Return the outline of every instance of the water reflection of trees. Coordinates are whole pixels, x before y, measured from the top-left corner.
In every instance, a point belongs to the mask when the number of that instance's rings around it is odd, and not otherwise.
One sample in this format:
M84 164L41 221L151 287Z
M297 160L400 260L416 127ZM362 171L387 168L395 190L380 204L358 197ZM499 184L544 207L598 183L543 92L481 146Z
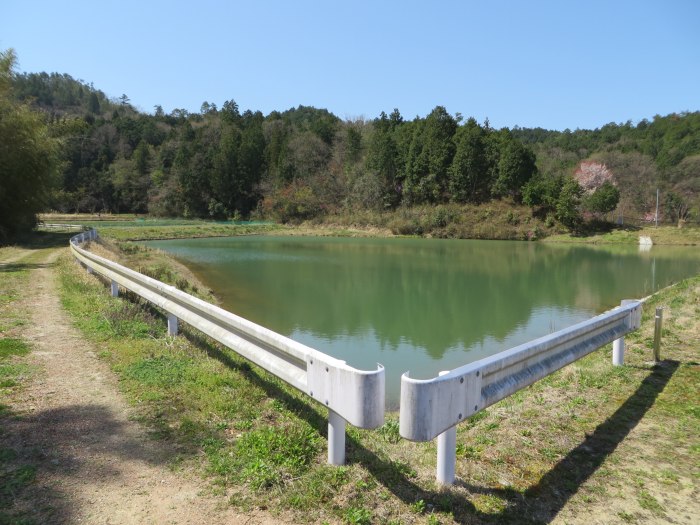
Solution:
M579 246L545 246L531 243L475 241L463 242L414 239L367 240L292 239L275 241L264 240L240 242L220 254L221 263L212 268L210 282L216 291L225 290L226 307L283 334L299 330L330 339L337 335L374 332L383 348L397 348L402 341L425 348L433 358L440 358L447 349L461 345L469 347L490 337L500 341L510 334L514 328L527 322L534 309L544 307L575 308L596 311L613 306L621 299L643 295L639 284L649 280L651 259L638 255L633 246L628 251L596 249ZM656 260L656 279L675 279L698 272L698 258L669 257Z

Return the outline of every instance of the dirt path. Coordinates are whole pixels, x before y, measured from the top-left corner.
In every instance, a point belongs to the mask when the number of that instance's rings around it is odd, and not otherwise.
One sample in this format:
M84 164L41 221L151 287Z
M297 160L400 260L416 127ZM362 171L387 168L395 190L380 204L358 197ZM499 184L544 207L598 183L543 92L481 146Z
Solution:
M31 361L40 371L10 407L17 417L4 419L2 442L17 452L18 458L37 466L36 480L30 491L31 513L39 523L136 524L208 524L214 523L249 524L278 523L276 519L257 514L239 515L226 505L226 499L203 494L207 487L200 479L188 479L185 474L172 472L168 467L171 457L161 444L150 440L139 425L129 420L129 409L119 392L113 374L95 354L98 350L83 340L60 305L51 264L62 250L53 250L46 263L31 271L31 289L26 300L32 314L23 336L33 343Z

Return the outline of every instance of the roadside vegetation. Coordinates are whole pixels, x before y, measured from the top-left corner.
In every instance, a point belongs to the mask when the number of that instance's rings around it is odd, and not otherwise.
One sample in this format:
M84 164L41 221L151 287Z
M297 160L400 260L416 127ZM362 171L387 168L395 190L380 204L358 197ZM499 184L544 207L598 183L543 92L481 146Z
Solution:
M326 466L326 413L292 388L184 326L180 337L166 337L164 315L128 295L111 299L103 283L83 271L66 255L58 261L63 302L87 337L100 346L101 356L110 363L138 417L152 432L153 438L179 451L173 468L201 473L209 480L211 490L242 510L261 509L298 521L324 523L515 523L548 521L558 515L565 522L589 521L597 513L604 522L639 523L673 519L688 524L697 511L697 462L700 415L697 404L700 370L697 351L700 333L700 278L690 279L653 297L646 306L642 330L627 337L626 367L611 367L611 348L603 349L475 416L458 427L458 484L444 489L434 483L435 443L411 443L398 437L398 414L391 413L382 427L370 432L349 427L347 466ZM182 277L167 256L128 244L125 252L110 253L127 264L141 264L141 270L175 284L187 281L190 292L209 296L190 276ZM654 306L665 306L664 361L655 367L651 362ZM96 250L114 250L116 246L92 246Z
M40 235L26 240L22 245L0 248L0 437L4 437L3 419L16 417L10 406L10 401L20 397L27 383L39 376L43 372L31 364L30 353L32 349L32 342L25 337L24 332L29 314L29 306L26 302L26 289L30 284L30 272L46 254L40 247L59 242L63 247L67 242L67 235ZM15 499L34 482L37 466L33 461L27 461L20 458L17 450L12 446L4 446L0 447L0 524L18 524L31 523L21 512L14 509Z
M20 330L25 323L26 315L26 309L22 304L23 288L27 286L28 280L28 263L21 259L17 262L2 264L4 259L22 254L22 250L15 248L2 248L0 252L0 307L0 359L0 391L3 397L10 396L15 389L20 388L22 382L30 371L22 358L27 355L30 349L30 343L22 338ZM5 411L5 405L0 404L0 412Z

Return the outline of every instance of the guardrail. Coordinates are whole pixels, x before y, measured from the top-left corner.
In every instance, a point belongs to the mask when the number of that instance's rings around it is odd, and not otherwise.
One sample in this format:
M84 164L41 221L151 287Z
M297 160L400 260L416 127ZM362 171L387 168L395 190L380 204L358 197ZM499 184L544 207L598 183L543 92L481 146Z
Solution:
M111 294L118 296L120 286L137 294L168 313L168 334L177 335L178 320L182 320L276 376L328 408L329 412L328 441L328 463L336 465L345 464L345 427L346 421L359 428L376 428L384 423L385 383L384 367L378 363L377 370L369 371L358 370L337 359L283 336L170 286L94 254L79 245L98 238L97 231L92 229L71 238L70 247L73 254L91 273L96 272L111 281Z
M37 228L52 230L83 231L87 229L83 225L75 224L66 224L46 223L40 222L37 224Z
M621 306L588 320L546 336L441 374L436 378L425 380L411 379L408 372L402 376L400 402L400 436L415 441L429 441L438 436L437 481L443 484L453 484L455 476L456 450L456 426L468 417L605 345L613 341L613 365L623 364L624 335L638 328L641 323L641 301L623 301Z
M177 335L178 321L182 320L293 386L329 409L328 440L328 463L338 465L345 463L345 422L361 428L376 428L384 422L385 373L381 364L373 371L358 370L337 359L274 332L158 281L85 250L80 244L98 238L97 231L92 229L71 238L70 247L74 255L91 273L96 272L111 281L111 294L117 297L120 285L168 312L168 334ZM621 306L588 320L554 333L425 380L412 379L407 371L401 379L400 418L400 436L413 441L428 441L438 437L437 480L443 484L454 483L456 458L456 426L467 418L613 341L613 365L622 365L624 361L624 336L641 325L642 301L622 301Z

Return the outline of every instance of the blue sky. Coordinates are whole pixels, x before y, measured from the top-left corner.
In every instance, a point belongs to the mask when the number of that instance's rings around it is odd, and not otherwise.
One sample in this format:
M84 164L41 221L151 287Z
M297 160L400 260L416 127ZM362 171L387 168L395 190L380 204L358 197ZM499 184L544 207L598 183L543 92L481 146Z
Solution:
M204 100L218 104L233 98L241 108L268 112L303 105L326 108L342 118L372 118L398 107L405 118L427 115L435 105L444 105L450 113L489 120L493 127L543 127L549 129L597 128L609 122L638 121L659 114L700 110L700 2L696 0L482 1L364 1L260 0L248 2L201 1L69 1L0 0L0 49L15 48L21 72L62 72L90 83L114 99L126 93L135 107L151 113L158 103L168 112L177 107L196 113Z

